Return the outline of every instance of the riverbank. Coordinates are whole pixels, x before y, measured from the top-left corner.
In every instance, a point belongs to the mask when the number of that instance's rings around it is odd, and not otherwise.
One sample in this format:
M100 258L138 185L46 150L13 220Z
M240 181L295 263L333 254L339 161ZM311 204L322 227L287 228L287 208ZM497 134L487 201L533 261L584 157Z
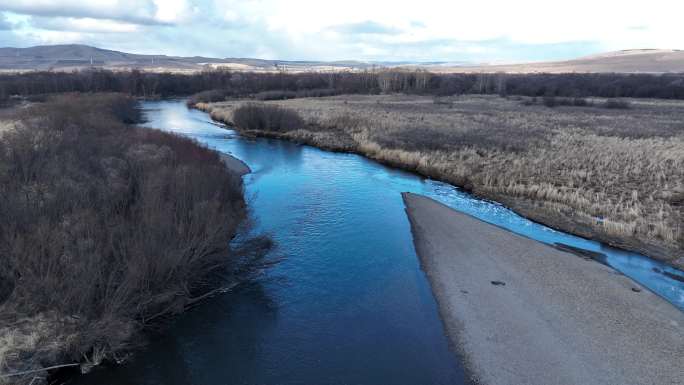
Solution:
M435 99L429 97L394 95L347 95L334 97L297 99L265 103L286 107L299 113L306 123L303 128L286 131L242 131L246 134L286 139L319 147L327 150L357 153L380 162L462 187L480 198L499 202L530 219L563 231L650 256L682 269L684 265L681 204L684 197L684 137L675 122L684 118L684 103L676 101L634 100L629 110L614 110L591 107L562 107L526 106L519 100L494 97L470 96ZM238 100L196 105L217 120L231 124L233 111L248 101Z
M684 315L672 305L631 280L598 263L580 258L527 238L522 237L458 212L433 200L418 195L406 193L404 199L411 224L416 249L430 281L449 335L463 356L472 374L484 384L675 384L682 379L681 358L684 354Z
M229 245L247 213L240 176L250 169L238 160L199 145L191 139L131 124L141 120L137 100L119 94L57 95L30 107L13 129L5 131L0 142L0 253L0 368L0 384L44 383L56 369L69 368L85 372L102 363L123 361L143 343L144 332L211 295L250 279L261 253L255 249L236 250Z
M187 383L208 384L351 384L463 384L462 366L450 349L429 284L417 261L400 194L405 189L418 190L424 185L420 177L388 169L361 157L330 153L284 141L265 140L233 135L210 120L207 114L187 109L182 100L142 103L146 125L186 136L208 147L243 159L255 172L246 178L245 189L253 225L252 232L272 234L276 247L268 258L282 261L262 275L258 282L226 295L220 295L185 314L157 340L127 364L95 371L74 381L78 385L161 384Z

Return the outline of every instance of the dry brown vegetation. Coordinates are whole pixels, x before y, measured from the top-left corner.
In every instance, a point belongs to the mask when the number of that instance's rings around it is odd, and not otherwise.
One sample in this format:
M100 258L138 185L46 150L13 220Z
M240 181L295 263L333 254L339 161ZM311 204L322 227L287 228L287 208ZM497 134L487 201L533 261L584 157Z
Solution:
M139 332L164 316L179 312L220 287L233 284L248 277L252 267L258 266L258 253L241 253L228 246L245 214L240 178L226 170L218 154L189 140L155 130L138 128L122 123L137 121L138 115L134 100L120 95L65 95L27 109L22 115L21 124L4 134L0 144L0 361L0 382L32 382L35 376L45 378L45 371L25 376L7 376L19 372L66 363L80 363L83 369L106 360L119 360L134 346Z
M17 110L13 108L4 108L0 105L0 138L2 137L3 133L7 132L14 128L17 123Z
M304 122L299 115L294 111L274 105L267 105L252 103L243 105L233 113L232 120L237 126L247 130L270 131L289 131L303 126Z
M222 101L229 97L251 98L269 100L349 94L373 94L399 92L408 94L445 96L467 94L523 95L533 97L603 97L684 99L684 74L630 74L608 73L603 74L577 73L550 74L546 73L510 74L489 72L464 74L446 74L432 73L421 70L371 70L359 72L318 72L292 73L287 72L267 73L234 72L219 70L190 74L141 72L137 70L116 72L96 69L73 72L32 72L9 74L0 74L0 105L10 103L18 97L42 97L42 95L69 92L119 92L142 97L171 97L196 94L189 99L189 103Z
M680 267L684 266L682 223L684 198L684 103L675 101L631 100L630 109L610 109L593 107L526 105L521 98L503 98L491 96L466 96L441 98L392 95L362 96L356 95L268 102L297 112L307 122L298 129L277 132L251 131L256 134L286 138L332 150L356 152L380 161L461 186L482 197L499 201L530 218L560 229L654 256ZM210 112L215 119L232 123L234 111L245 103L240 101L197 105ZM592 104L603 104L604 100L591 100Z

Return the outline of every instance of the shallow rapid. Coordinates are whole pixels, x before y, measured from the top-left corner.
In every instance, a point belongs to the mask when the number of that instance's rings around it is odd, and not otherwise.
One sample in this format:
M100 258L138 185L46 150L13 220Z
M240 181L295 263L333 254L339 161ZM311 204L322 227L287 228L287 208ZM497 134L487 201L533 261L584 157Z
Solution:
M80 384L379 384L452 384L467 383L460 360L449 346L432 292L416 256L401 194L404 190L428 196L456 209L528 237L551 244L559 243L604 254L606 263L684 310L684 284L662 273L683 274L677 270L646 257L552 230L519 216L500 205L476 199L453 186L393 169L356 155L333 153L278 140L244 138L211 120L206 113L187 109L183 101L144 102L146 126L186 135L221 152L228 153L244 161L254 171L244 177L247 198L255 224L252 231L270 233L278 244L275 255L285 257L261 282L213 298L180 317L163 336L153 338L148 347L125 365L101 369L71 381Z

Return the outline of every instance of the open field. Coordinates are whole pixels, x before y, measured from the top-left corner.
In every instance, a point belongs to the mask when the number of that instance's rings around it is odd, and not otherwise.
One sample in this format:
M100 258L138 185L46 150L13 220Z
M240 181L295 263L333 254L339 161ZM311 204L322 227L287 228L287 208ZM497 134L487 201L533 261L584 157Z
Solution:
M450 338L461 353L471 374L483 384L616 384L653 385L678 383L682 375L681 358L684 354L683 313L673 306L628 278L599 263L577 257L531 239L520 236L454 210L426 197L405 193L403 197L411 224L415 246L439 304L441 314Z
M684 239L682 233L684 187L684 103L676 101L632 100L630 109L609 109L596 106L548 108L541 104L524 105L522 98L503 98L492 96L460 96L445 98L393 95L342 96L266 102L260 105L278 105L297 112L305 122L297 129L272 129L251 131L252 134L280 137L333 150L359 153L379 161L461 186L478 196L501 202L525 216L553 227L635 251L684 267ZM196 107L209 111L214 119L232 123L234 110L250 101L239 100L208 104L199 103Z

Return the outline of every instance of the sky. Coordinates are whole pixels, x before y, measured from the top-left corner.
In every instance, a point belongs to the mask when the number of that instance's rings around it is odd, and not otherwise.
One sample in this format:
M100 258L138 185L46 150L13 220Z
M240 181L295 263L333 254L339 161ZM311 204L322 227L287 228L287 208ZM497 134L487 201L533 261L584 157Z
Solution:
M603 0L544 1L540 0L491 0L449 1L427 0L414 1L386 0L135 0L0 0L0 47L24 47L36 45L76 43L135 53L220 57L247 57L288 60L339 60L504 63L567 59L608 51L639 48L684 49L684 0L621 1Z

